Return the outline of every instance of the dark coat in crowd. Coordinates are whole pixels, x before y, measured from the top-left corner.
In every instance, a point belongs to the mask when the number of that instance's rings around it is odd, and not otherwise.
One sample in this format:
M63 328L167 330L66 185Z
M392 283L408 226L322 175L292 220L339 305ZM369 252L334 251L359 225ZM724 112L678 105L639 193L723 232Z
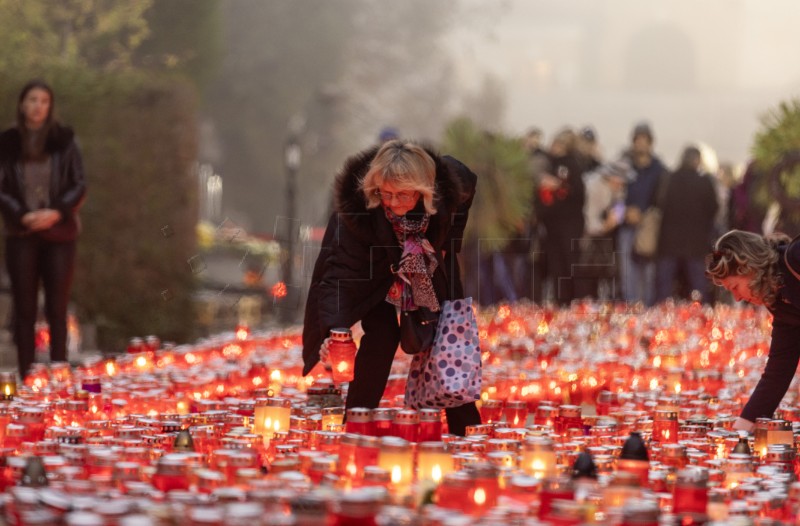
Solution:
M719 206L715 189L711 175L687 168L682 168L668 176L668 182L660 205L662 210L662 221L657 252L660 257L702 258L707 254L713 238L715 216Z
M402 250L382 207L368 209L359 185L378 151L375 147L350 158L336 179L334 188L335 210L330 219L322 242L321 251L314 268L306 306L303 333L304 375L309 373L319 359L319 347L332 328L353 326L381 302L385 302L387 294L395 279L390 267L399 263ZM467 167L452 157L438 155L426 148L435 162L436 212L431 219L425 236L438 253L445 253L444 264L447 281L436 294L463 298L463 287L455 254L459 252L469 210L474 196L477 178ZM397 339L395 346L399 343L399 330L385 336Z
M49 208L58 210L63 218L50 229L58 231L59 242L77 239L80 228L75 215L85 199L86 187L82 159L71 128L53 123L50 130L45 145L45 151L51 157L52 173L50 184ZM18 128L11 128L0 134L0 211L3 217L7 234L12 235L22 235L30 232L21 222L23 216L30 211L25 203L22 161L22 138Z

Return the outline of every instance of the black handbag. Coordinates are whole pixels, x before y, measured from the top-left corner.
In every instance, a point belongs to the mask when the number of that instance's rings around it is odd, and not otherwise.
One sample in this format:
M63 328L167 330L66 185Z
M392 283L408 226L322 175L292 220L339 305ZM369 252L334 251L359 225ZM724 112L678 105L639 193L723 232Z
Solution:
M407 310L401 311L400 322L400 345L403 351L407 354L413 355L430 349L433 343L439 318L439 313L435 313L426 308L419 308L415 310Z

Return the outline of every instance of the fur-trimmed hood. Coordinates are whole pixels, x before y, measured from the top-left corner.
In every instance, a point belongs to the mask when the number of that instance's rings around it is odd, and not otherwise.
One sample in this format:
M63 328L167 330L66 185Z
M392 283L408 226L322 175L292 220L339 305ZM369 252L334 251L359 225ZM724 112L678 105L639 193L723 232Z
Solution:
M45 151L51 153L65 149L74 141L74 130L70 127L61 125L57 123L52 123L48 132L48 136L45 145ZM15 126L4 131L0 136L0 159L9 159L16 161L22 153L22 136L20 130Z
M335 210L343 222L357 235L363 239L371 241L379 237L376 226L376 220L384 217L381 208L368 209L366 200L361 190L361 183L380 147L376 146L350 157L336 178L334 186L334 198ZM434 205L437 211L431 218L427 236L434 247L440 248L449 229L452 216L465 197L461 181L457 173L456 160L446 156L442 157L428 146L421 145L435 162L435 192Z

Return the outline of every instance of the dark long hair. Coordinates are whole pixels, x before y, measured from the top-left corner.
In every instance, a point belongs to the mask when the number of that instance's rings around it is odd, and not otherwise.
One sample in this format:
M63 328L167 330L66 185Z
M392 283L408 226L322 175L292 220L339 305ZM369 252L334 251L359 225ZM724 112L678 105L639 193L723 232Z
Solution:
M19 95L17 107L17 128L24 131L26 121L25 116L21 108L22 103L27 94L34 89L41 89L47 92L50 97L50 105L45 125L49 127L53 123L54 119L53 114L54 114L55 102L54 93L51 87L44 80L38 79L34 79L26 83Z

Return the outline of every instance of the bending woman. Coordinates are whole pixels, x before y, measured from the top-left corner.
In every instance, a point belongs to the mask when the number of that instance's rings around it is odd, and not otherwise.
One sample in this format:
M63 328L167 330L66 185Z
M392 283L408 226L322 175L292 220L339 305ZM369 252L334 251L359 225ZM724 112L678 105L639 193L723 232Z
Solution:
M719 238L715 243L713 252L707 257L706 273L714 283L728 289L736 300L764 306L773 314L772 337L766 366L761 378L733 427L748 431L753 429L756 418L762 417L771 418L789 387L800 359L800 242L796 240L792 242L784 235L766 237L753 233L733 229Z
M351 157L337 178L334 191L335 207L323 239L321 252L316 262L306 306L303 335L304 376L320 360L320 349L332 328L351 326L360 320L364 331L355 365L354 380L349 384L346 407L378 408L400 338L397 309L403 299L413 298L414 307L438 310L440 298L463 298L463 287L456 258L476 187L476 176L461 163L451 157L440 157L431 151L413 143L394 140ZM480 416L473 402L446 410L450 434L464 435L466 426L480 423ZM444 272L434 272L437 252L443 256ZM415 278L405 283L395 272L414 274Z

